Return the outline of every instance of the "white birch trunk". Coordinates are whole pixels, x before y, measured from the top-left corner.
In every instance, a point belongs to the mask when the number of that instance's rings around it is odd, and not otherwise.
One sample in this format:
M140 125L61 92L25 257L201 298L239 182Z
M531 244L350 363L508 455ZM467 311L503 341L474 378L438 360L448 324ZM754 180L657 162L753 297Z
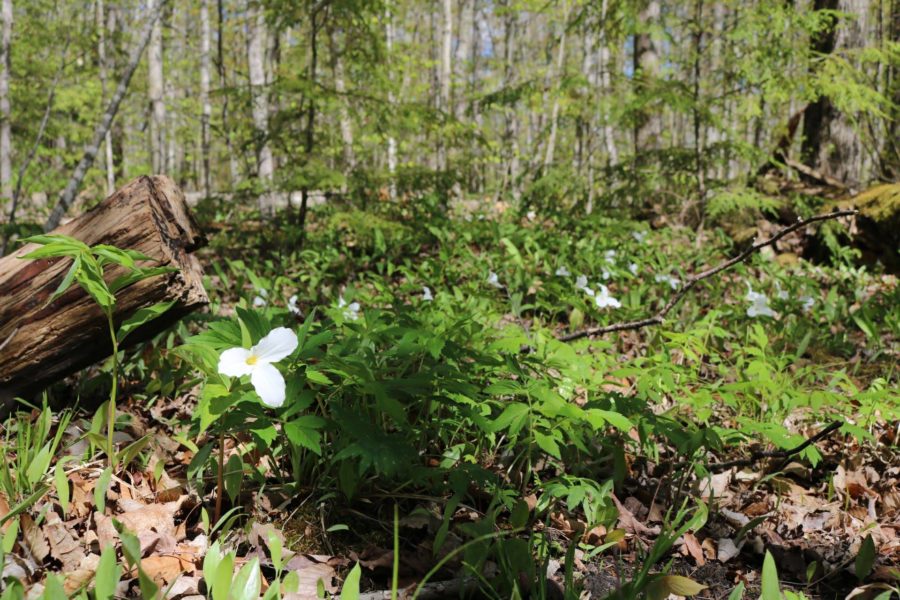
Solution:
M104 102L107 96L107 69L106 46L106 25L104 0L96 0L96 26L98 33L98 67L101 84L101 92ZM115 190L115 173L113 161L111 132L107 132L104 141L104 158L106 173L107 195L111 195Z
M339 116L339 126L342 143L342 156L345 168L351 172L355 167L354 141L349 102L345 80L343 60L339 50L339 46L334 37L338 33L332 32L331 42L332 68L334 79L335 90L340 97L338 106Z

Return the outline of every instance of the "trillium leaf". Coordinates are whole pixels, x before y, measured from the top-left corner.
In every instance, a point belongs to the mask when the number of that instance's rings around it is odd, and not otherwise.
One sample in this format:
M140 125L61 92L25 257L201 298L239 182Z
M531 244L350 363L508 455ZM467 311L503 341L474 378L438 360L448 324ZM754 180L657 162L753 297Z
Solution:
M708 587L697 582L687 577L676 575L667 575L660 578L669 593L675 595L688 597L696 595Z
M80 256L75 256L72 265L64 278L56 290L49 299L48 303L56 300L71 287L72 283L74 282L79 270L81 267L81 260Z
M139 327L157 318L174 306L175 300L167 302L161 302L138 310L120 325L116 337L120 344L128 335Z
M305 372L306 374L306 378L310 381L322 385L331 385L332 383L330 379L326 375L321 372L311 368L307 368Z

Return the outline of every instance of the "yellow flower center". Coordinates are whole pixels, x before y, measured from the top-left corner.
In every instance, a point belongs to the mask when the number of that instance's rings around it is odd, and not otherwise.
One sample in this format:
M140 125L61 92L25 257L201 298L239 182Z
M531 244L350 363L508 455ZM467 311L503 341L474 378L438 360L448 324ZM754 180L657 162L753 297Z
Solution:
M254 365L258 362L258 357L254 355L250 355L246 360L246 364L250 365Z

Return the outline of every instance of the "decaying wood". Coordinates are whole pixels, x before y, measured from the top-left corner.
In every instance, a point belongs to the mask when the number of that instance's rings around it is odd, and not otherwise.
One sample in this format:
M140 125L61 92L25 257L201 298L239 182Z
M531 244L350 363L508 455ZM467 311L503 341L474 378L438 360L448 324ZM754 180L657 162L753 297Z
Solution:
M0 400L8 409L14 397L34 393L52 382L108 356L111 351L106 321L102 312L77 284L56 300L48 303L71 264L71 259L30 260L21 258L37 247L31 243L0 259ZM101 243L139 251L159 261L138 266L175 266L179 271L146 279L123 289L117 295L115 321L120 322L141 308L165 301L175 300L177 304L163 316L131 334L127 341L133 343L146 339L185 314L207 304L208 298L202 284L202 274L198 261L189 253L206 242L189 213L181 190L166 176L138 178L116 192L91 211L52 231L71 236L90 245ZM117 268L107 271L108 281L123 272Z

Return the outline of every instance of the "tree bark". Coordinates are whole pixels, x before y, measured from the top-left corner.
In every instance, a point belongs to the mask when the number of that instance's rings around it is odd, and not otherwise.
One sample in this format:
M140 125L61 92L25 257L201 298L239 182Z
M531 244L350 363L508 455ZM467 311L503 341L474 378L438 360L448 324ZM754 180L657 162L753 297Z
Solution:
M4 199L10 199L12 192L12 178L11 155L12 151L11 138L11 110L9 93L11 36L13 19L12 0L0 0L0 18L2 22L0 26L0 192Z
M345 168L351 172L355 167L354 141L349 102L346 86L343 61L339 44L336 38L340 33L332 29L330 39L331 66L334 79L335 90L338 95L339 126L342 143L342 156Z
M386 68L389 70L388 75L388 103L393 117L395 99L393 84L393 73L391 70L394 38L393 17L389 7L385 11L385 30ZM389 185L389 196L393 200L396 196L397 145L396 140L393 134L393 118L389 127L389 132L387 139L387 166L390 180Z
M57 300L47 302L69 269L72 259L22 260L23 256L38 247L30 243L0 260L0 401L8 408L12 398L34 393L50 383L102 359L111 352L106 319L102 311L78 285L74 285ZM196 258L189 253L206 241L188 212L182 192L168 177L140 177L115 193L93 210L71 221L53 232L71 236L90 245L102 243L140 251L156 261L142 266L175 266L179 271L146 279L124 288L118 293L114 321L119 323L141 308L165 301L175 301L176 305L161 318L136 331L127 341L133 343L146 339L179 317L208 303L202 283L202 273ZM109 281L123 272L112 268L106 275Z
M828 97L822 96L810 104L805 112L803 129L802 160L811 168L845 183L852 188L858 189L867 177L864 171L865 153L861 139L847 115L842 114ZM866 35L869 24L869 0L815 0L814 5L815 10L836 10L853 15L850 19L839 22L835 20L812 40L813 50L818 53L825 54L863 47L866 43Z
M168 0L158 0L157 4L150 10L143 30L139 35L138 42L132 51L127 65L116 89L100 121L95 128L93 139L76 167L51 214L44 226L45 231L56 229L74 199L88 169L92 166L104 137L109 130L128 88L132 77L149 42L153 28Z
M273 179L274 171L272 154L268 139L269 135L268 124L269 113L268 92L266 88L265 51L267 44L267 30L264 12L259 4L251 0L248 6L248 69L252 100L252 116L257 138L257 175L266 189L259 197L259 207L262 215L271 215L273 211L268 193Z
M104 0L96 0L96 25L98 33L98 66L101 85L101 92L103 100L106 100L107 90L108 70L106 44L106 24ZM107 131L104 139L106 179L107 179L107 195L111 195L115 190L115 171L111 132Z
M650 87L650 83L659 77L659 58L654 39L648 31L642 31L634 36L634 71L635 85L639 93L643 93ZM644 109L638 116L634 132L635 155L651 150L657 149L662 129L661 124L660 113ZM643 27L656 23L660 17L660 0L650 0L639 13L639 21Z
M445 113L452 115L453 109L451 102L452 52L453 21L452 0L442 0L442 26L439 83L439 109ZM444 172L448 167L447 148L443 140L443 136L439 136L438 147L437 168Z
M201 123L201 175L202 189L205 196L209 197L211 192L210 181L210 125L212 109L210 98L210 66L211 32L209 13L209 0L201 0L200 7L201 62L200 67Z
M162 31L160 20L156 18L152 27L148 55L148 93L151 105L150 138L151 168L155 174L167 171L166 158L166 122L165 85L163 66L163 54ZM148 9L152 12L161 5L160 0L149 0Z
M563 20L559 43L558 52L553 75L558 79L551 111L551 116L550 129L543 166L545 171L552 165L555 149L558 125L558 121L560 106L560 98L561 88L564 77L564 73L566 50L566 44L568 21L570 6L569 2L566 2L563 14Z

